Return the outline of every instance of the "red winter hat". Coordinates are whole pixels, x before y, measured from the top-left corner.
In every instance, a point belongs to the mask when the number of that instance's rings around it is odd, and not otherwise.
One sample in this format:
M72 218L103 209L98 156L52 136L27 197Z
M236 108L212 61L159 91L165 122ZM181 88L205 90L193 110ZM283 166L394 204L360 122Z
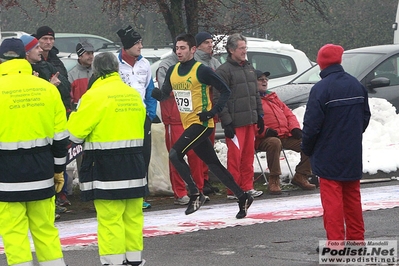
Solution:
M339 45L329 44L327 44L320 48L317 55L317 60L316 60L319 65L321 70L322 70L333 64L341 64L342 60L342 55L344 51L343 47Z

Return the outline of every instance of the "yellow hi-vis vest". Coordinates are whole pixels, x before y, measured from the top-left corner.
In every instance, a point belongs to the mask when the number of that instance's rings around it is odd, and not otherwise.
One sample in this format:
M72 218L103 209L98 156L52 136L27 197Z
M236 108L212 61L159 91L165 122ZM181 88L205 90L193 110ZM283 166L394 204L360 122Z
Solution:
M47 81L32 75L32 69L28 61L24 59L14 59L0 64L0 97L1 101L0 116L2 119L0 126L1 137L0 142L0 149L5 150L15 150L19 148L33 148L52 144L53 135L61 134L65 138L67 137L65 108L61 108L59 104L60 94L56 87L52 85ZM18 71L19 74L14 73L13 70Z
M70 139L77 144L85 141L84 146L85 151L79 176L81 195L83 201L99 199L123 199L144 197L146 193L147 180L146 182L144 160L142 154L142 148L144 136L144 126L146 115L146 110L140 95L135 89L123 83L118 73L114 72L103 78L98 78L91 87L82 97L76 111L71 113L67 126L70 133Z
M178 70L180 63L176 64L171 74L170 79L171 84L183 126L185 129L194 124L198 124L212 128L214 127L214 123L213 119L203 122L200 121L197 114L202 112L211 110L212 106L210 95L210 86L202 83L198 80L197 73L198 67L202 64L196 61L189 73L183 76L179 76Z
M111 74L105 79L100 78L96 80L91 88L82 96L76 112L72 112L67 123L67 127L70 133L70 139L76 143L84 143L84 150L103 150L135 147L142 146L144 137L144 123L146 115L146 111L139 93L128 85L124 84L117 72Z
M59 172L63 171L66 160L68 133L66 129L66 115L60 94L56 87L47 81L33 75L30 63L24 59L13 59L0 64L0 115L1 119L0 128L0 170L0 201L13 202L39 200L54 196L54 171Z

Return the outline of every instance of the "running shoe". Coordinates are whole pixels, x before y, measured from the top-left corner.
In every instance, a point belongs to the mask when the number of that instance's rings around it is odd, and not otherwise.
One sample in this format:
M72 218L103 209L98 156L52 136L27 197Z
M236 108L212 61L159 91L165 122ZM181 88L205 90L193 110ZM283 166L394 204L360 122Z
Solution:
M190 199L187 195L184 196L180 198L177 198L174 200L174 204L177 205L187 205L189 203Z
M252 196L254 198L258 197L262 195L263 195L263 191L258 191L254 189L250 189L252 190L245 191Z
M234 195L227 195L227 199L232 200L238 200L238 198Z
M250 207L254 199L253 198L250 194L245 192L243 196L240 197L238 203L239 207L239 211L236 216L237 219L241 219L245 217L246 217L248 208Z
M151 208L151 204L147 202L143 201L142 209L143 207L143 209L147 209Z
M206 202L210 202L210 197L206 195L204 195L205 199Z
M186 215L192 214L193 213L199 209L204 203L206 200L205 196L201 193L197 195L192 195L190 196L190 200L188 204L188 206L185 212Z
M64 213L68 210L66 209L68 208L60 206L56 205L55 209L55 213L57 214Z

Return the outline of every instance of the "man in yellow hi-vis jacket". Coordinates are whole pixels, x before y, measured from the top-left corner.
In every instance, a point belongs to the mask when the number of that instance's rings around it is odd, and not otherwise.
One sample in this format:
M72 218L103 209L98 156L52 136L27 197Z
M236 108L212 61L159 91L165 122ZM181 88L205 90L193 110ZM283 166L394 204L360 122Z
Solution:
M67 126L70 133L70 139L76 143L84 143L84 155L79 175L82 199L86 201L93 200L96 209L98 224L98 242L100 258L103 265L145 265L142 258L143 242L143 229L144 219L142 205L147 186L145 167L142 150L144 134L144 126L146 115L146 110L139 93L124 83L118 73L118 60L112 53L101 53L94 58L93 65L93 73L95 80L91 87L82 97L77 107L77 111L71 113Z
M0 47L0 57L3 61L0 65L0 115L1 119L0 128L0 234L3 239L8 265L34 266L28 233L30 231L40 266L65 266L58 231L54 225L55 213L55 191L59 192L63 185L63 171L66 161L68 138L65 111L60 94L54 85L32 74L32 68L29 62L25 59L25 50L21 39L4 39Z

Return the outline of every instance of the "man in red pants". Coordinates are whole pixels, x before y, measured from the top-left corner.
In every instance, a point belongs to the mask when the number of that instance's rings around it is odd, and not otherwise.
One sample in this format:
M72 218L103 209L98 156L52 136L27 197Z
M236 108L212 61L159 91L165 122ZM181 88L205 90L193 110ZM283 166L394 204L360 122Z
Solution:
M231 94L227 103L219 115L224 131L226 138L226 144L228 148L227 159L227 169L233 175L236 182L240 188L248 193L253 197L260 197L264 192L255 190L253 185L254 169L253 169L255 134L256 130L260 135L264 130L263 111L261 102L257 87L257 78L253 66L246 60L247 48L247 41L245 37L237 33L229 36L227 40L226 47L228 54L226 62L216 69L216 72L228 86L231 90ZM227 199L233 199L237 198L229 191L227 191ZM215 101L219 100L219 95L215 90Z
M310 157L313 173L320 177L320 195L324 212L323 216L324 226L328 240L364 240L364 225L362 213L360 189L360 180L362 176L362 135L369 123L370 115L367 91L359 81L345 72L341 65L342 55L344 50L340 45L327 44L320 49L317 56L317 61L321 70L320 75L322 80L312 87L306 109L304 120L302 143L302 152Z

